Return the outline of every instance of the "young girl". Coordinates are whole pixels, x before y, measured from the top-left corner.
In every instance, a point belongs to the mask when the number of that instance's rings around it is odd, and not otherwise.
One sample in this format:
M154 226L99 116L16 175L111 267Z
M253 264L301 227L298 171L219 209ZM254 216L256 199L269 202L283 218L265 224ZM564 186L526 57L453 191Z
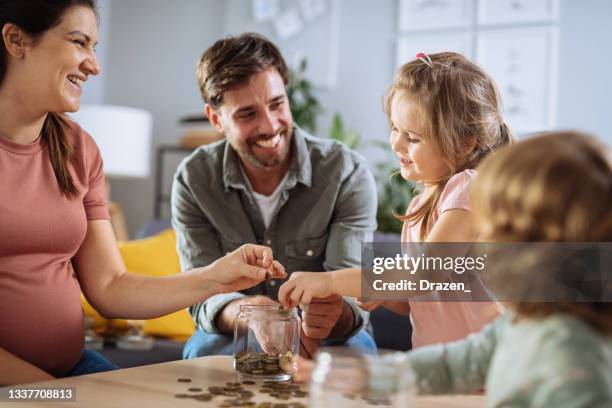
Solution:
M385 108L391 126L390 143L400 162L402 178L422 183L423 191L413 199L405 216L399 218L404 221L402 242L471 242L477 238L472 226L472 218L468 196L468 189L476 175L474 168L488 153L511 142L511 135L501 116L501 102L494 82L484 71L460 54L445 52L431 55L418 54L416 59L401 67L386 95ZM385 306L402 314L410 315L413 327L412 347L460 339L473 332L477 332L498 315L499 310L495 302L441 302L436 292L419 302L386 302ZM353 269L340 272L346 283L353 282L355 290L345 295L360 296L360 270ZM329 278L329 274L309 277L308 285L317 286L316 280ZM286 293L292 289L298 275L293 274L292 278L280 293ZM379 302L362 304L365 309L372 310Z
M612 303L589 303L552 302L528 303L514 301L506 303L509 311L478 333L460 341L423 347L408 354L421 393L466 393L486 387L487 407L612 407ZM504 149L479 166L480 175L472 191L476 225L484 241L499 242L611 242L612 235L612 156L606 157L604 150L593 138L575 133L553 133L533 138ZM516 284L517 276L509 277L501 274L491 281L494 289ZM538 271L522 268L519 282L529 283ZM309 369L308 362L301 362L299 376L305 379ZM561 277L571 273L570 269L556 271ZM336 275L330 274L334 278L332 288L336 289ZM610 282L603 280L601 289Z

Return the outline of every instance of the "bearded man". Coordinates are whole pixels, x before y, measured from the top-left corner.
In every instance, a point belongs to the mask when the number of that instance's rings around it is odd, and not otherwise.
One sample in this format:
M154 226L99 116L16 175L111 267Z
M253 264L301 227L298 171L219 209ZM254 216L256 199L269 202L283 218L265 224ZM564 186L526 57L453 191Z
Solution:
M176 232L182 270L208 265L245 243L263 244L272 248L275 259L282 263L289 275L295 271L323 271L360 266L361 242L371 240L376 224L376 190L373 178L362 157L337 142L313 137L294 125L286 91L288 68L278 48L265 38L255 33L220 39L204 52L197 65L198 82L205 104L205 112L212 126L225 135L225 140L200 147L181 163L174 180L172 192L172 221ZM245 291L214 296L189 308L197 329L184 347L183 358L232 353L232 339L234 319L243 304L277 304L278 289L282 282L272 279ZM335 297L314 300L301 308L301 354L310 357L319 345L343 344L350 347L375 348L375 343L367 330L368 314L355 305L354 299Z

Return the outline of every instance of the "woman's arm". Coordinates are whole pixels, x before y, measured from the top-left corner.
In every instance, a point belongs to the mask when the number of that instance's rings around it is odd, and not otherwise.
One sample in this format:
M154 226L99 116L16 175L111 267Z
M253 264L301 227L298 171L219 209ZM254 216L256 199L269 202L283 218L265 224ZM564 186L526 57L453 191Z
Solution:
M55 379L51 375L0 347L0 386L9 385L39 382Z
M256 285L267 277L282 278L286 276L283 267L277 262L272 260L272 252L270 248L248 244L207 266L175 275L162 277L148 277L128 273L122 260L110 222L106 220L93 220L88 222L88 231L85 239L73 260L76 272L84 294L93 306L104 316L109 318L148 319L171 313L199 302L215 294L241 290Z

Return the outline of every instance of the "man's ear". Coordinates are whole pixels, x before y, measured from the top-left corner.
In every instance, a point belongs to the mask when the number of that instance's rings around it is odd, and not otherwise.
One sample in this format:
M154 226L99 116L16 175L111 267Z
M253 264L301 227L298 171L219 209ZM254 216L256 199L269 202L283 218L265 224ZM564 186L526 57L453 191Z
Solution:
M2 36L6 50L12 56L16 58L20 58L24 56L25 49L28 44L28 38L24 31L19 27L12 23L6 23L2 29Z
M209 104L205 104L205 113L209 120L211 124L218 132L223 133L224 133L223 125L222 124L221 117L220 113L216 110L210 105Z

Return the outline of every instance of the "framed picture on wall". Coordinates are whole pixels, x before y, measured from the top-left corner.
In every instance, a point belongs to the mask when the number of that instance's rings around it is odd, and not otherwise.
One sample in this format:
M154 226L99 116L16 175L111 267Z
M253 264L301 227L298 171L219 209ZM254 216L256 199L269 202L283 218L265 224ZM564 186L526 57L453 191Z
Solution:
M478 0L478 24L483 25L513 24L528 23L545 23L558 21L559 15L559 5L558 0Z
M456 28L461 28L469 26L472 21L472 14L474 0L400 0L399 7L399 27L400 31L411 31L441 29Z
M339 56L341 11L342 0L278 0L278 8L277 13L271 21L259 21L254 18L250 8L245 7L246 0L225 0L225 16L223 24L223 30L224 34L238 35L245 32L254 32L262 34L274 42L281 50L285 59L292 69L297 69L304 58L307 62L307 67L304 75L311 80L316 87L324 89L333 88L336 84L338 73L338 60Z
M555 126L555 108L557 77L558 41L558 29L554 27L536 27L486 31L479 33L476 52L477 61L495 80L500 90L504 108L504 117L511 128L519 134L550 129Z
M429 54L445 51L451 51L460 53L471 59L473 58L473 35L468 32L452 32L454 33L431 34L413 34L398 38L396 61L396 69L405 63L415 59L417 53L422 52Z

